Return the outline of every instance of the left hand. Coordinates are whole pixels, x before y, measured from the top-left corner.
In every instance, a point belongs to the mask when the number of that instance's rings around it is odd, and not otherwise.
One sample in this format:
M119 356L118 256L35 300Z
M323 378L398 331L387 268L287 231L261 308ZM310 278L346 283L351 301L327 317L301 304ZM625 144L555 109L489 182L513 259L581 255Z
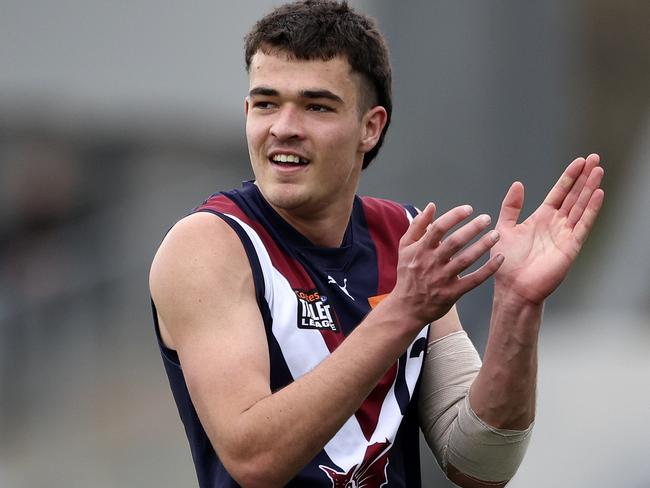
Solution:
M492 256L502 253L506 259L495 275L496 286L514 293L522 298L534 303L542 303L557 287L565 277L591 230L603 202L604 193L600 186L604 172L597 154L592 154L585 158L577 158L567 167L542 204L524 222L516 224L524 202L524 186L519 182L513 183L504 198L496 227L501 237L491 251Z

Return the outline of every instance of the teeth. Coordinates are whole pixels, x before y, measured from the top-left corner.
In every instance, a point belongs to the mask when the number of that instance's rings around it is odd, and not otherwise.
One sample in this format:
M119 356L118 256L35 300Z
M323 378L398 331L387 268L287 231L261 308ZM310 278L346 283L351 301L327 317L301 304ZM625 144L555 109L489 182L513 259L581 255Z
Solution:
M298 164L301 163L307 163L307 160L306 160L295 155L289 154L278 154L273 156L273 161L277 162Z

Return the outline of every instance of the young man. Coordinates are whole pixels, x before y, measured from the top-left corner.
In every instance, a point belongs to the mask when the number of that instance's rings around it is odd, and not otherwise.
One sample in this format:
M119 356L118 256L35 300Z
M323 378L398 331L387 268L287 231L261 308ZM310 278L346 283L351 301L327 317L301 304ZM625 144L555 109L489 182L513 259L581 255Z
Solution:
M597 154L573 160L538 209L524 223L517 223L523 200L523 185L514 182L505 197L495 230L484 233L491 221L485 214L467 221L473 209L463 205L438 216L432 203L421 212L384 200L356 196L360 175L378 151L391 116L390 68L385 42L372 21L335 1L306 1L281 6L260 21L246 38L246 59L251 85L245 104L248 147L255 180L240 189L214 195L170 230L154 259L150 279L156 328L167 373L190 443L200 486L419 487L418 427L422 429L448 478L464 487L504 486L518 467L528 441L534 416L537 340L544 299L559 285L581 248L603 202L602 173ZM483 365L463 331L454 304L463 294L495 276L494 305ZM463 276L464 271L489 251L490 257L478 270Z

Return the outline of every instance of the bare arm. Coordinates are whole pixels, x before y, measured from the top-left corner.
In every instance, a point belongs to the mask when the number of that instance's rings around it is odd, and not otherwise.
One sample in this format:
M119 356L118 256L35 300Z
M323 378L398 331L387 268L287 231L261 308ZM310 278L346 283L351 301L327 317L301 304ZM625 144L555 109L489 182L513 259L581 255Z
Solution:
M492 488L504 486L520 463L528 443L529 431L499 431L480 422L467 406L468 392L481 367L481 361L477 351L463 330L457 312L453 307L448 314L432 324L430 338L423 366L420 386L419 409L420 423L424 436L439 464L450 480L464 488ZM459 470L454 464L457 460L461 461Z
M523 204L523 184L514 182L505 197L496 227L502 238L492 252L502 252L506 257L504 264L495 276L494 300L489 335L482 368L470 391L471 406L480 418L493 426L510 429L524 429L533 421L535 410L535 393L537 366L537 344L544 300L553 292L565 277L576 258L594 223L603 201L604 193L599 187L604 173L598 155L593 154L586 158L578 158L569 165L538 209L520 225L517 221Z
M487 221L476 219L452 234L445 245L439 243L448 230L469 216L469 210L459 207L442 216L431 225L435 209L431 204L412 224L400 243L397 286L334 352L317 367L279 391L271 392L269 384L269 359L263 324L255 299L251 270L241 243L227 224L209 214L195 214L178 223L163 242L152 266L150 282L152 294L160 316L164 340L178 352L191 396L203 425L215 449L231 475L245 486L281 486L293 477L329 440L360 405L388 368L394 363L425 324L446 314L460 296L484 281L495 272L502 260L496 256L474 273L462 278L457 276L491 247L495 241L486 237L463 252L465 258L452 263L448 258L486 227Z
M504 485L510 480L496 477L494 469L486 469L491 481L485 481L468 475L447 460L447 444L457 421L458 409L468 393L471 409L479 419L493 428L506 429L489 442L499 444L501 435L521 437L522 441L528 437L527 429L534 419L537 364L537 343L544 301L565 277L593 225L603 200L603 192L599 187L603 174L597 154L585 159L579 158L569 165L542 205L523 223L516 224L523 202L523 185L514 183L505 197L497 225L501 238L492 250L493 254L504 253L506 260L495 276L495 291L488 343L482 365L471 343L455 340L455 347L462 347L469 356L465 371L451 364L453 360L449 350L426 363L423 372L422 385L428 385L429 394L422 393L420 408L431 412L423 420L429 442L451 480L464 488L484 488ZM430 338L430 347L443 334L451 329L462 330L456 313L450 313L438 322L445 324L439 335ZM492 450L484 452L470 446L471 452L460 453L460 460L468 459L472 470L477 470L478 462L473 456L492 456ZM510 458L502 460L510 466L506 471L516 468L525 450L525 441L521 451L508 451ZM443 398L437 391L450 391Z

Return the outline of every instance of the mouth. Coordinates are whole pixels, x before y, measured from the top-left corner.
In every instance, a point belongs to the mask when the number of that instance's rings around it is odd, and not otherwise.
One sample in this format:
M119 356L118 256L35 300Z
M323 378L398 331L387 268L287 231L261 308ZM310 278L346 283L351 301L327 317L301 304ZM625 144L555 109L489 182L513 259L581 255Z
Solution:
M282 167L289 168L294 167L305 166L309 164L309 160L295 154L287 153L276 153L269 156L269 161L273 164Z

